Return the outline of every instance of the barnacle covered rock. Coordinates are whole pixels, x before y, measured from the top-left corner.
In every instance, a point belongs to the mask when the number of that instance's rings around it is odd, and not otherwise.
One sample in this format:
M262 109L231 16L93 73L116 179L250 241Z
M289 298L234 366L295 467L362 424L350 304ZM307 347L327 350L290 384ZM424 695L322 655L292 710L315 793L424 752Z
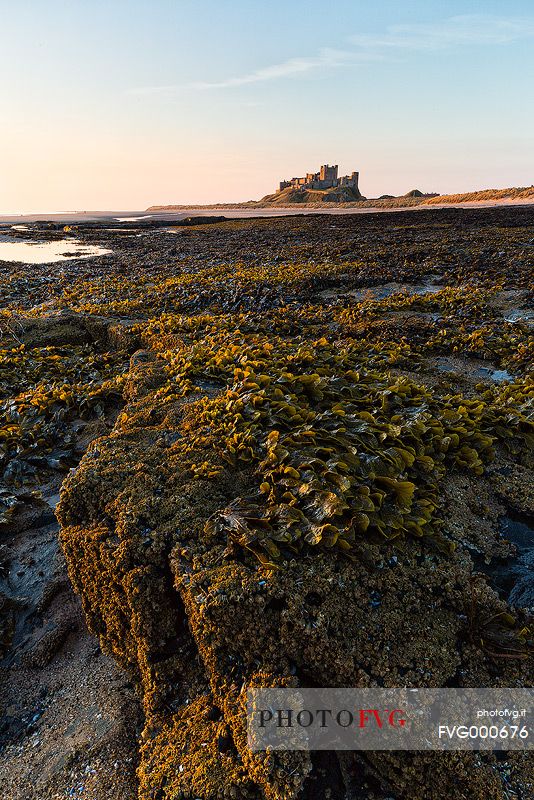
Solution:
M477 476L491 460L497 444L520 454L529 450L532 428L519 403L502 411L493 394L486 399L431 393L425 387L381 371L358 368L361 351L350 344L249 333L215 322L211 331L204 318L197 329L194 320L165 320L166 329L145 334L155 353L132 359L130 403L123 411L110 438L98 441L66 484L59 510L63 543L73 584L81 595L89 625L109 651L139 679L149 722L140 773L146 797L154 786L155 763L166 763L162 797L178 791L219 796L198 765L208 766L219 728L203 731L207 752L204 760L185 736L198 730L192 714L197 695L184 707L185 667L189 648L206 678L205 703L215 703L237 760L207 771L213 780L229 781L239 797L249 797L250 781L268 798L297 797L308 774L302 767L295 773L279 764L273 775L286 775L283 787L251 757L246 747L243 696L261 672L279 685L288 680L330 686L444 686L461 672L465 683L493 680L490 662L484 666L484 646L506 654L523 652L520 618L512 620L510 636L471 632L465 611L473 563L442 534L441 484L448 470L463 469ZM506 608L490 589L477 592L477 615L498 618ZM525 664L521 658L502 668L503 680L521 680ZM161 718L177 702L176 716ZM236 764L246 764L246 771L235 773ZM183 323L184 341L176 340ZM301 776L294 785L288 775Z

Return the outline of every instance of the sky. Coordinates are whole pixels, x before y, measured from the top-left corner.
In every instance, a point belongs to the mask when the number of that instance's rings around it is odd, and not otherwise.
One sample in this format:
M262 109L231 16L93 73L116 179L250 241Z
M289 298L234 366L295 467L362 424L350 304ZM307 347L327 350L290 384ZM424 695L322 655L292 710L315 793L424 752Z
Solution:
M360 189L367 198L413 190L444 193L534 184L534 1L523 0L243 0L0 0L0 213L71 210L141 210L152 204L234 202L258 198L275 190L280 180L317 170L322 163L339 164L340 175L360 171Z

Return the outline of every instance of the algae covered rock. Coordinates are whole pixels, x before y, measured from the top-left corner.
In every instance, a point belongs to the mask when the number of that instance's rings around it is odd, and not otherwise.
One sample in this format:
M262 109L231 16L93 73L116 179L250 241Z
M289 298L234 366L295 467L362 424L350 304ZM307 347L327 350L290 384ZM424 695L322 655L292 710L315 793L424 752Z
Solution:
M139 775L141 797L264 797L276 800L300 796L312 765L305 754L273 754L265 761L247 750L244 697L254 685L445 686L460 675L463 683L520 681L525 662L503 659L497 670L485 652L485 632L477 641L465 612L473 565L465 550L455 550L441 532L439 486L446 471L462 467L477 475L497 435L484 407L461 398L433 398L418 386L373 373L346 373L354 356L331 349L326 343L284 345L285 357L313 358L319 373L282 372L266 341L254 360L248 358L246 375L227 366L224 357L206 373L222 387L207 392L195 384L199 368L177 370L176 349L135 356L125 386L129 401L110 437L96 441L64 488L58 514L72 583L81 596L89 627L139 684L147 717ZM410 769L426 769L427 755L412 763L392 754L383 778L405 797ZM477 617L498 618L507 607L483 584L476 589ZM492 771L475 770L462 755L466 786L475 794L495 782ZM509 639L497 632L491 641L492 651L522 647L513 621ZM455 759L440 760L445 779L454 782ZM519 420L517 447L528 426ZM380 771L388 761L369 757ZM212 705L219 710L215 721L208 717ZM206 353L217 353L207 336Z

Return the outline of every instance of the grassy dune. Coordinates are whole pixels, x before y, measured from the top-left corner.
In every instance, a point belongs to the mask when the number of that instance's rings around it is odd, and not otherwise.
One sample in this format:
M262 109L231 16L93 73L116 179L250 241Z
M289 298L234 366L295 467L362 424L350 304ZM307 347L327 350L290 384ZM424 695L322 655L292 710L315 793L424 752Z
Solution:
M529 200L534 200L534 186L528 187L515 187L503 189L489 189L465 193L446 195L439 195L424 201L425 205L449 203L458 203L484 201L509 200L518 200L522 199Z

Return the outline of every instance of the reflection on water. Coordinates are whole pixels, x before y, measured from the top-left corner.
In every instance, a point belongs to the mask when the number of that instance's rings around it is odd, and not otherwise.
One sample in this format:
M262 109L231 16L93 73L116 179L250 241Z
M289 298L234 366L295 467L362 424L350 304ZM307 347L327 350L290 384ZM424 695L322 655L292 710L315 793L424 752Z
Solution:
M507 322L512 323L523 322L531 326L534 322L534 310L522 309L519 308L509 311L505 319Z
M318 293L321 298L328 300L345 295L353 298L359 302L366 300L382 300L399 293L406 293L410 295L416 295L433 294L443 290L444 286L431 280L418 284L409 284L394 282L367 287L363 289L347 289L342 286L324 290ZM441 314L436 314L434 319L439 319ZM435 276L436 281L441 276Z
M514 543L517 549L517 557L509 559L503 568L500 577L502 582L510 588L508 599L513 606L534 609L534 529L532 525L532 520L524 515L511 514L501 519L500 528L503 536Z
M457 373L478 378L478 377L491 380L498 383L514 380L514 375L504 369L497 369L493 365L477 367L473 360L445 356L441 356L436 359L436 365L437 369L443 372Z
M502 598L507 600L512 606L534 610L534 530L532 517L511 511L499 520L499 531L501 536L515 545L515 552L506 557L495 557L487 564L482 557L475 558L476 568L490 577L492 586Z
M504 369L500 370L487 367L482 367L477 370L476 374L482 377L490 377L494 381L499 383L505 381L512 381L514 378L514 376Z
M148 219L152 218L153 215L145 215L143 216L135 216L129 217L115 218L117 221L122 222L138 221L141 220Z
M110 254L111 250L96 246L86 245L74 239L69 239L46 242L28 241L21 241L12 237L0 235L0 261L12 261L37 264L63 261L78 258L86 258Z
M441 285L430 282L415 285L407 284L391 283L369 289L373 292L376 299L384 299L398 292L405 292L410 295L436 293L445 288Z

